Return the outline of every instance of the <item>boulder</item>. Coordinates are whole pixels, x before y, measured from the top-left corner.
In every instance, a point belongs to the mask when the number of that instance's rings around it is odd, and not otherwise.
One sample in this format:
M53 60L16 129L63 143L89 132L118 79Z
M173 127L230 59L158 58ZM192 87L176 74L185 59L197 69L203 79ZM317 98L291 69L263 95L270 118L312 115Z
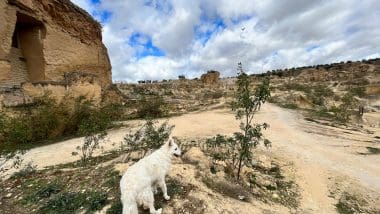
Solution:
M216 71L210 70L212 71L209 71L205 74L201 75L201 81L206 84L215 84L219 82L219 78L220 74L218 71Z

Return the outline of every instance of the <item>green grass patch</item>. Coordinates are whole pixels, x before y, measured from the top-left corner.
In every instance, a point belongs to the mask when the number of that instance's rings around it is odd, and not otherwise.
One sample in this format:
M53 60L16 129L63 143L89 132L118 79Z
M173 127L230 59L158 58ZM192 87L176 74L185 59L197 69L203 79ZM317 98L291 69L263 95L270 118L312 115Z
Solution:
M281 107L291 109L298 109L298 105L294 103L286 103L284 104L280 104Z
M366 147L370 155L371 154L376 155L376 154L380 154L380 148L370 147Z
M28 195L24 198L22 203L26 205L29 204L35 203L41 200L41 199L48 198L53 195L58 193L62 190L62 186L60 183L56 182L53 182L42 186L34 192Z
M117 201L113 203L112 203L111 207L106 211L106 214L121 214L122 212L122 205L121 201Z
M84 211L86 213L92 213L92 211L99 210L105 206L107 202L107 194L99 192L86 192L82 193L74 192L64 192L59 194L58 194L53 197L43 206L38 210L38 213L45 214L62 213L60 214L76 213L80 211Z

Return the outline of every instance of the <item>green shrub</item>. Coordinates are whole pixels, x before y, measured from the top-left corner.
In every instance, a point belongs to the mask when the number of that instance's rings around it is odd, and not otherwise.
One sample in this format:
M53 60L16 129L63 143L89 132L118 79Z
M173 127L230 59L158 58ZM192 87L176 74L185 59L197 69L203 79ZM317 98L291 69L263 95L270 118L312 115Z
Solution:
M156 118L166 116L167 113L166 108L166 104L161 96L155 95L154 96L149 98L143 97L143 98L139 100L137 112L137 116L140 118Z
M327 86L322 84L319 84L313 87L313 91L316 96L325 97L330 97L334 95L333 91L328 87Z
M59 193L62 189L63 188L62 184L61 184L57 182L53 182L45 185L43 185L33 193L29 195L28 195L23 199L23 203L29 204L38 202L39 201L44 198L48 198L53 195Z
M107 202L107 195L106 193L98 192L90 192L88 195L88 210L93 211L102 209L105 206Z
M105 206L107 202L107 193L93 192L78 193L76 192L64 192L55 195L51 199L47 201L47 203L38 210L38 213L45 214L49 213L53 214L58 213L63 214L76 213L83 208L86 211L91 213L96 210L99 210Z
M287 83L283 85L284 88L288 90L302 91L306 93L310 93L311 91L311 89L309 85L307 85L296 83Z
M361 86L352 86L350 87L349 87L348 91L354 96L362 97L366 96L366 91L365 87Z
M324 85L317 85L313 87L312 88L312 89L307 95L308 98L311 99L312 103L316 105L323 106L324 106L326 98L331 97L335 94L333 92L331 89Z
M44 214L51 213L51 214L56 213L74 213L82 206L83 202L85 199L86 195L84 194L72 192L64 192L66 193L61 193L57 195L56 195L52 198L43 206L38 210L38 213Z
M37 99L35 106L27 106L25 110L23 110L11 117L9 117L2 113L0 115L0 137L3 142L11 144L23 144L33 142L37 142L55 139L65 136L80 135L82 136L103 131L111 127L112 121L120 117L122 110L121 106L108 106L98 107L82 97L77 99L72 109L69 108L69 104L59 104L49 97L45 95Z
M77 146L76 148L79 152L83 167L84 166L86 166L89 160L92 158L94 151L101 148L100 144L103 143L107 134L107 132L103 131L99 133L87 133L85 137L84 138L83 144L81 146ZM76 153L71 153L74 155L76 155Z
M284 103L286 104L281 104L281 107L291 109L297 109L298 107L298 105L294 103Z
M26 143L30 142L33 138L32 133L32 127L30 119L24 114L21 114L15 117L9 118L7 118L7 119L5 127L2 131L5 143L16 143L14 144L22 143Z
M342 102L339 106L335 106L335 105L329 108L328 108L324 106L318 110L314 111L314 115L318 117L322 117L330 119L334 119L338 121L338 122L345 123L349 121L350 117L352 114L352 110L357 104L357 102L351 93L350 94L349 92L345 94L341 100Z
M29 117L30 122L32 127L31 132L32 137L30 141L39 141L43 140L52 139L63 135L65 127L69 113L67 106L57 104L56 101L46 95L38 99L37 105L32 108L34 109L28 109L31 113Z
M126 152L129 156L133 152L139 152L141 157L145 156L148 151L160 148L163 144L169 137L174 126L169 125L167 121L161 124L162 125L157 125L157 121L150 120L146 120L144 125L135 132L126 134L126 135L121 146L121 151Z
M330 113L331 109L330 110L323 106L323 107L315 111L314 110L314 115L318 117L322 117L331 118L333 115Z
M282 86L286 89L289 90L301 91L304 92L307 96L312 102L312 103L316 105L323 106L325 101L325 98L332 97L334 94L332 90L324 84L320 84L313 86L308 85L304 84L294 83L287 83Z
M48 97L48 94L36 99L36 104L32 106L29 106L24 110L12 117L3 117L3 122L1 132L5 142L12 143L26 143L52 139L63 135L64 129L67 119L69 113L65 105L61 106L57 104L54 100Z
M83 97L78 97L75 102L74 108L70 116L69 122L66 128L66 134L87 135L98 132L103 131L110 127L113 119L118 118L113 113L112 108L108 106L104 107L98 107L94 105L91 101L87 100Z
M342 100L342 104L341 104L337 107L332 107L331 110L334 114L336 119L340 121L341 122L345 122L349 121L351 114L352 114L351 109L355 107L357 105L357 101L356 101L351 93L347 93L343 96Z

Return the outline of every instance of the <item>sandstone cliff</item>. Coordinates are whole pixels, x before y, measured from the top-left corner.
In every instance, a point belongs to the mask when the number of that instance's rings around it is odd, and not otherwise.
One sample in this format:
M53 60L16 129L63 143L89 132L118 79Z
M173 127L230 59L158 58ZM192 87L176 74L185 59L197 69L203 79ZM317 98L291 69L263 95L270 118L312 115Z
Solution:
M108 86L111 82L111 67L106 48L102 42L101 29L101 25L92 18L91 16L68 0L11 0L0 2L0 86L10 86L19 85L25 82L58 81L64 80L64 74L72 72L79 72L93 74L97 76L96 80L103 87Z
M101 25L86 12L72 3L68 0L9 0L0 2L0 100L3 106L15 106L29 102L31 97L50 91L54 97L59 98L69 95L74 97L83 96L100 101L102 92L112 83L110 62L106 48L102 42Z

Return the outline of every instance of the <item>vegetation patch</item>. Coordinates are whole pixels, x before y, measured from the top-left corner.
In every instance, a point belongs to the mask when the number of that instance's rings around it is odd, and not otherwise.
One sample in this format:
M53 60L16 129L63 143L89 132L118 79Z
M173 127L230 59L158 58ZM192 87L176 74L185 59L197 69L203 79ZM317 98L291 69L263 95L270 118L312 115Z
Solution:
M87 213L92 213L96 210L100 210L106 205L110 203L114 203L119 200L120 196L119 184L120 176L114 170L107 168L102 168L97 165L95 166L90 166L69 170L61 170L56 168L52 168L36 172L26 177L19 177L7 180L0 184L0 188L8 191L0 192L0 198L4 198L8 193L18 197L12 197L2 202L4 206L11 210L15 207L18 207L21 214L31 210L37 210L38 213L76 213L80 212ZM2 211L0 207L0 212L7 213Z
M116 200L118 201L113 202L110 208L108 210L107 208L106 214L121 214L122 212L122 204L120 200Z
M154 95L150 97L143 96L139 101L136 116L137 114L137 118L156 118L163 117L168 115L167 106L166 102L164 100L161 96L157 95Z
M338 213L343 214L349 214L364 213L375 214L380 212L380 210L374 210L365 199L358 195L352 194L347 192L343 192L337 204L336 205L336 209Z
M352 86L348 88L348 90L353 96L364 97L366 96L366 90L364 86Z
M298 109L298 105L294 103L286 103L284 104L280 104L281 107L291 109Z
M81 210L86 213L91 213L96 210L100 210L107 202L107 194L98 192L88 192L84 193L72 192L65 192L56 195L50 199L47 203L38 210L38 213L75 213Z
M3 143L0 143L0 157L4 157L7 154L19 150L24 150L54 142L68 137L79 136L85 136L89 134L89 131L94 132L100 132L113 127L112 121L118 120L122 118L123 110L121 105L112 105L96 106L90 101L82 97L77 98L73 103L58 103L47 94L37 99L34 105L17 109L12 116L8 116L0 111L0 139Z
M369 153L372 154L380 154L380 149L379 148L371 147L366 147Z
M273 201L283 205L290 208L298 208L299 204L300 195L298 186L291 180L286 179L286 177L282 175L280 168L278 165L272 163L272 166L269 168L263 167L259 165L252 165L253 171L247 174L247 178L248 178L251 185L250 187L252 192L255 197L262 201L267 202Z
M202 200L192 196L185 198L185 202L179 206L175 207L173 210L174 213L179 214L184 214L188 213L195 214L201 214L205 213L206 208L206 204L205 201Z
M221 180L217 180L217 178L205 177L202 178L203 183L205 183L207 187L221 194L237 200L240 200L248 202L251 200L252 196L243 186L229 182Z
M15 179L13 178L27 177L35 173L36 173L37 169L36 171L36 166L32 165L32 163L28 163L25 167L18 171L14 173L11 177L11 178Z
M59 193L62 189L62 185L56 181L54 181L54 182L43 185L37 189L37 190L32 193L28 195L24 198L22 203L25 205L35 203L41 200L41 199L48 198L53 195Z
M146 120L144 125L141 126L137 131L128 133L125 136L120 149L122 153L128 154L125 159L129 160L131 154L135 152L139 153L139 159L143 157L150 151L158 149L167 141L169 137L174 126L169 125L167 121L159 125L158 121L150 120Z
M173 206L173 199L178 199L183 200L187 197L190 192L196 190L195 186L191 184L182 183L178 180L174 178L169 177L166 181L168 194L171 198L173 198L169 201L166 201L163 196L162 192L160 188L158 188L158 192L155 196L155 207L161 208L167 206Z

